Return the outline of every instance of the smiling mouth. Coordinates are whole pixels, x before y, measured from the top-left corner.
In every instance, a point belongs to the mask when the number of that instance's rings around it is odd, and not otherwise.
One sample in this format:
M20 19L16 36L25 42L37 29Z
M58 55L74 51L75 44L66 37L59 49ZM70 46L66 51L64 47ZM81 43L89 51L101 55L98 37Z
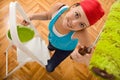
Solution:
M71 25L69 19L67 19L67 26L71 28L73 27Z
M66 26L71 27L69 23L66 24L68 25Z

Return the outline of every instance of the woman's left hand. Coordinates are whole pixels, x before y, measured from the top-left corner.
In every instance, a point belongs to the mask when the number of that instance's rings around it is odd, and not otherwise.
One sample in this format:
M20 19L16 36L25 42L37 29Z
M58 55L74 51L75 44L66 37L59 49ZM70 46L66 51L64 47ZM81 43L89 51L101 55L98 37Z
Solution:
M84 46L81 47L81 49L80 47L78 51L79 53L80 54L83 56L87 54L90 54L92 50L92 48Z

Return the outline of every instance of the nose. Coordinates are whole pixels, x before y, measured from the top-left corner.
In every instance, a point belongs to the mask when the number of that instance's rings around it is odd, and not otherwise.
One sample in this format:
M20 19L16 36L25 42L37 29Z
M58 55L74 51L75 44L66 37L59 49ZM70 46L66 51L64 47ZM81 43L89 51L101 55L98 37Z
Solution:
M68 22L70 26L74 26L74 27L78 25L78 19L76 19L71 16L72 17L67 18Z
M76 20L71 20L71 25L73 26L77 26L78 25L78 21Z

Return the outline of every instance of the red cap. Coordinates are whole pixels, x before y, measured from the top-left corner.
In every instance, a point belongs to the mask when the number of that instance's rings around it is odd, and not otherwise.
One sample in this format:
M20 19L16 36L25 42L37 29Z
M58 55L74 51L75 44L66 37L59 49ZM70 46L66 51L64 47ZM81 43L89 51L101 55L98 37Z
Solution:
M104 11L101 6L99 2L96 0L84 0L80 2L80 4L88 19L90 25L94 24L96 22L104 15Z

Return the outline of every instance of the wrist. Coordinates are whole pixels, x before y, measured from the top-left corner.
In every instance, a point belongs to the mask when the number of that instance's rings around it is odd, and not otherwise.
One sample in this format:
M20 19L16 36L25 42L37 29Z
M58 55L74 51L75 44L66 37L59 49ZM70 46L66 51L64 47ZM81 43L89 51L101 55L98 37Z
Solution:
M33 20L33 16L29 16L29 19L32 20Z

